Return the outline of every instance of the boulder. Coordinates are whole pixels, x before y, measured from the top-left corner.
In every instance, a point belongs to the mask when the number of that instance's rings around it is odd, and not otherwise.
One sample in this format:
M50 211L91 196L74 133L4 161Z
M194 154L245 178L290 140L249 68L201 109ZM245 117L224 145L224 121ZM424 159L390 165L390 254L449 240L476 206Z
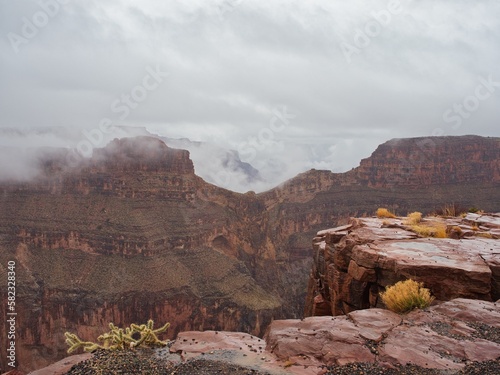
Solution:
M384 219L374 218L363 218L353 219L350 225L318 232L315 240L313 269L311 273L305 312L307 316L312 316L314 311L323 311L324 306L330 306L332 315L346 314L352 311L369 307L383 307L378 294L398 281L411 278L424 284L438 300L445 301L457 298L470 298L490 301L500 299L500 243L491 232L496 230L496 224L500 219L495 215L484 215L470 214L463 218L440 218L424 219L428 224L448 228L460 228L462 234L469 233L467 237L442 238L424 237L412 231L410 226L405 224L405 218ZM488 231L486 236L475 227L479 223L483 223ZM315 309L317 301L322 301L322 306Z

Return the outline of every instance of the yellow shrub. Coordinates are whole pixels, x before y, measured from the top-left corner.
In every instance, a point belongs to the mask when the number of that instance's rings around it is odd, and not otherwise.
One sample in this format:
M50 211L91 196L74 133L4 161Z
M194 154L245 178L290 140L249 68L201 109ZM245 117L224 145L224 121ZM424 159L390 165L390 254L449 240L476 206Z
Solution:
M394 218L396 217L394 213L390 212L387 208L378 208L376 214L378 218Z
M408 312L416 308L425 308L429 306L435 298L430 295L429 289L423 287L423 283L419 283L413 280L409 279L407 280L401 281L392 286L386 288L385 292L380 293L382 300L389 310L398 313L403 313Z
M447 238L446 228L446 224L436 223L430 223L428 224L419 224L411 225L410 228L411 230L420 235L426 237Z
M447 226L443 224L439 224L434 227L434 233L433 237L440 238L447 238L446 227Z
M413 212L408 215L406 221L405 219L405 224L414 225L418 223L422 220L422 213L418 212Z

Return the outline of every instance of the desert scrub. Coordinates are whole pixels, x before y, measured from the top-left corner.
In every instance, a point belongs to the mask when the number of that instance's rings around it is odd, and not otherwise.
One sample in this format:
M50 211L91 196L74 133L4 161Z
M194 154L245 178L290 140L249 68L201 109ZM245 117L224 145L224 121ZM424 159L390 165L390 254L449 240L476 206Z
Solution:
M415 225L421 222L422 218L422 213L418 212L413 212L409 214L405 220L404 223L410 225Z
M424 237L447 238L446 225L439 223L431 223L423 225L418 224L409 226L411 230L420 235Z
M382 300L388 309L397 313L405 313L417 308L423 309L429 306L435 298L431 296L429 289L423 287L423 284L410 279L398 282L392 286L386 288L385 292L380 293Z
M388 210L387 208L378 208L376 214L378 218L396 218L396 215Z
M165 332L169 327L171 323L167 323L158 329L154 329L154 322L150 319L147 323L142 325L132 324L124 330L116 326L112 323L109 323L110 331L101 335L97 339L98 342L102 342L102 345L91 341L83 341L75 334L69 332L65 332L66 344L70 347L67 352L69 354L81 347L85 352L91 352L97 349L122 350L136 347L140 345L151 346L165 346L168 342L162 341L158 339L157 334Z

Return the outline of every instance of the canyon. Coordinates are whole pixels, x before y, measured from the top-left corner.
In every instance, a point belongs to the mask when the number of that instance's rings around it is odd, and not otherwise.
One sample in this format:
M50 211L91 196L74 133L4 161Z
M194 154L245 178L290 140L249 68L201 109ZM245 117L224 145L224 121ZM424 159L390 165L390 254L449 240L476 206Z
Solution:
M33 181L21 182L5 181L0 184L0 285L6 286L8 261L16 261L17 356L20 370L27 371L44 366L66 356L64 331L71 331L86 339L95 338L110 321L121 326L153 319L159 323L171 322L170 338L183 331L200 330L240 331L261 337L274 319L300 318L305 308L311 309L307 286L315 255L311 252L311 240L319 230L348 223L350 216L370 215L382 205L404 215L411 211L434 212L448 203L457 208L500 211L500 139L471 136L400 139L386 142L356 168L344 173L314 170L303 173L275 188L262 193L235 193L208 183L197 176L187 151L169 148L157 138L141 137L115 140L103 149L95 150L93 157L75 166L67 165L67 150L44 150L38 159L43 173ZM1 315L6 315L6 296L2 296ZM6 332L1 331L0 340L6 341ZM5 363L5 353L1 353L1 364Z

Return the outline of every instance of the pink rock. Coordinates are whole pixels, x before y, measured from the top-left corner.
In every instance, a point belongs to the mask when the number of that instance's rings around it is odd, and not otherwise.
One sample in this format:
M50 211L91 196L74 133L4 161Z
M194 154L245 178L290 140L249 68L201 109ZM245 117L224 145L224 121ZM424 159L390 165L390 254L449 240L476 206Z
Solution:
M28 375L62 375L69 371L73 365L88 359L91 357L91 353L85 353L83 354L75 355L67 357L47 367L29 373Z
M267 349L277 356L280 360L285 360L291 357L297 358L299 364L312 363L337 364L355 362L373 362L376 358L365 345L366 340L360 335L360 330L348 317L321 317L307 318L303 320L277 320L272 323L266 335Z
M240 366L244 366L270 373L274 375L284 375L288 374L301 375L316 375L319 371L319 362L315 361L308 361L302 358L287 357L285 361L281 361L268 351L266 351L266 345L265 341L257 337L245 333L217 331L207 331L201 332L195 331L181 332L169 350L173 353L180 353L183 360L194 358L202 355L206 359L210 358L227 362ZM312 367L304 368L304 363Z
M381 341L384 335L402 322L401 316L388 310L380 309L368 309L364 310L359 310L349 313L348 316L360 330L360 335L365 338L374 341Z
M238 350L244 353L262 353L266 345L262 339L245 333L233 332L205 331L203 332L193 331L179 333L176 340L169 350L174 353L180 353L185 358L202 353L206 353L215 350Z
M431 310L456 320L461 320L467 322L476 322L478 321L494 327L500 328L500 303L495 303L483 301L466 299L455 299L431 308Z
M389 219L367 218L352 219L353 225L346 234L341 231L329 230L325 232L325 237L330 233L343 234L343 237L331 243L326 239L324 248L315 248L314 266L309 285L306 314L311 315L313 311L311 304L314 296L321 293L326 305L330 306L333 315L345 314L355 310L371 307L382 307L377 295L387 287L399 281L411 278L423 283L438 300L444 301L456 298L469 298L485 300L497 300L500 296L500 241L493 238L484 238L475 236L459 239L443 238L422 238L415 233L401 227L404 218L390 219L390 227L384 224ZM453 228L459 225L466 227L465 223L481 219L489 225L500 221L500 217L493 215L468 215L468 219L463 220L455 218L447 219L434 218L426 222ZM313 287L316 285L327 286L320 289Z

